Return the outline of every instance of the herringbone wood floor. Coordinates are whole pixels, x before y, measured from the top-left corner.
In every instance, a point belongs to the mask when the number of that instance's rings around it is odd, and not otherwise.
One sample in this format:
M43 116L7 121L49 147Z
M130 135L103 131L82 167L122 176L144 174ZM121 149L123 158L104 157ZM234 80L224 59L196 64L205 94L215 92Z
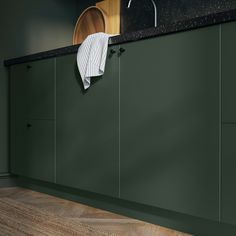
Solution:
M105 232L111 232L119 236L190 236L186 234L162 227L150 224L133 219L118 215L105 211L77 203L58 198L48 195L32 191L27 189L19 188L13 187L15 188L4 188L0 189L0 198L6 198L26 204L30 206L36 207L57 215L59 217L63 219L68 220L72 219L81 223L86 223L94 228L101 229Z

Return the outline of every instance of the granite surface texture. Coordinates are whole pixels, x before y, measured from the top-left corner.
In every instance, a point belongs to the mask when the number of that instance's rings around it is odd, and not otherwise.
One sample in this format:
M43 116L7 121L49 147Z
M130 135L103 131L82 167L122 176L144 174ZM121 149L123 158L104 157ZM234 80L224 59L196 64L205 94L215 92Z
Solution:
M183 20L170 23L161 24L157 27L153 27L141 30L131 32L122 34L121 35L112 37L109 42L110 46L130 42L151 38L173 33L195 29L203 27L211 26L212 25L219 24L236 20L236 9L230 9L232 10L221 11L217 13L214 13L202 16L197 16L193 18ZM49 58L56 57L68 54L76 53L80 45L75 45L48 51L39 53L17 58L12 59L4 61L5 66L11 66L11 65L23 63L38 60Z
M236 8L236 0L154 0L155 4L156 2L157 10L158 24L161 25L166 24L170 24L195 18L230 10ZM127 8L127 4L129 0L121 0L121 32L124 33L131 32L144 29L149 28L154 26L154 13L153 6L151 0L133 0L130 9Z

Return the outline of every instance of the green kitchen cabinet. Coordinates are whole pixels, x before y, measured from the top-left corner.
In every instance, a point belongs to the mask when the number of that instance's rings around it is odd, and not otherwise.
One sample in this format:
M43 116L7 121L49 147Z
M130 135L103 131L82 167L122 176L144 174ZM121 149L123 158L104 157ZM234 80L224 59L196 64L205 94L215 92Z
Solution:
M120 154L121 198L132 201L218 221L219 215L219 25L170 35L142 41L120 45L124 49L120 59Z
M115 46L109 50L108 55L105 75L101 77L93 78L91 87L85 91L83 87L82 82L76 63L76 54L68 55L57 58L56 106L57 126L56 137L57 143L56 147L57 159L56 165L57 173L57 183L63 185L111 196L118 196L119 186L118 129L118 97L118 55L111 50L118 50Z
M97 193L190 215L217 221L221 217L227 223L235 222L236 218L230 208L233 204L234 195L230 196L230 189L233 185L233 143L234 133L227 126L223 130L223 142L222 183L220 182L221 172L220 158L221 102L220 37L222 31L222 86L223 122L234 122L233 100L234 102L233 85L233 64L227 63L233 55L227 56L229 40L226 36L230 24L223 26L213 26L110 47L104 76L93 78L91 87L85 92L76 62L76 53L60 57L12 66L10 71L11 83L11 172L16 174L65 186Z
M20 130L23 131L20 136L23 140L21 141L21 145L22 150L21 155L17 155L12 166L15 173L25 177L41 180L49 182L54 182L55 178L55 164L54 135L55 135L54 130L55 122L52 120L28 120L19 127Z
M54 74L55 66L55 60L53 59L31 62L12 66L10 70L10 106L11 120L10 124L11 166L11 172L22 176L53 182L55 178L55 160L54 151L55 133L55 113L54 105L55 89L55 78Z
M236 187L235 183L236 177L235 167L236 163L236 105L235 107L236 99L236 95L235 91L236 85L236 66L235 57L236 47L235 43L236 39L236 22L232 22L230 23L222 24L222 91L222 190L221 188L222 200L221 204L222 220L223 222L231 224L236 225Z
M236 94L235 90L236 86L236 63L235 59L236 47L235 41L236 43L236 22L230 22L232 23L222 24L222 118L223 122L236 123L236 108L235 104L236 100Z
M26 176L36 179L38 179L50 182L54 182L55 178L55 146L54 144L55 140L54 136L55 134L54 129L55 131L55 122L52 120L28 120L27 127L27 135L26 164L25 169Z
M27 74L27 99L28 111L27 117L30 119L54 119L55 117L54 107L55 89L55 67L54 62L55 64L55 59L51 59L47 60L43 60L29 63L27 66L28 67Z
M54 107L55 95L55 59L46 59L48 60L43 60L27 63L12 66L10 71L11 77L11 106L13 114L19 117L23 117L26 119L55 119L55 111Z
M221 202L222 210L222 220L223 222L236 225L236 186L235 182L236 178L235 165L236 167L236 124L224 124L222 130L222 204Z

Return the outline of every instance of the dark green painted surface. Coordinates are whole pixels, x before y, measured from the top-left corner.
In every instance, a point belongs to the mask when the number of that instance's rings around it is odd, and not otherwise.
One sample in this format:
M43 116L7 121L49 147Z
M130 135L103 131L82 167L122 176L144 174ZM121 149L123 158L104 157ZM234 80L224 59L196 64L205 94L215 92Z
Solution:
M8 144L9 136L9 99L8 86L9 80L7 70L7 68L4 68L3 61L1 61L1 52L0 55L0 131L0 173L7 173L9 170L9 142Z
M28 64L22 64L11 67L10 77L11 111L11 133L10 137L11 141L11 172L15 174L47 181L54 181L55 170L54 143L55 124L54 120L48 120L55 116L54 113L55 80L54 75L54 59L53 59L31 63L32 68L28 68Z
M27 69L26 65L22 64L23 65L16 65L11 67L10 72L10 121L11 119L10 126L10 164L11 162L10 169L11 173L18 174L23 174L24 160L26 155L25 151L26 145L27 116L26 118L27 111L26 107L27 101L26 91L27 83L27 79L26 77L27 73Z
M8 169L9 155L9 118L8 114L9 104L8 91L9 89L7 69L4 68L3 61L6 59L13 58L51 49L67 46L72 44L72 38L75 24L78 17L82 11L86 8L87 4L92 6L91 0L82 2L77 0L46 0L40 1L20 0L20 4L18 0L9 0L5 1L0 1L0 26L5 32L1 34L0 45L0 132L0 173L6 173L10 170Z
M54 121L44 120L29 120L27 121L21 123L23 124L18 124L18 128L13 132L16 136L12 142L12 146L14 149L11 154L11 173L17 174L23 176L37 179L52 182L54 181L55 172L54 141ZM31 124L33 127L27 127L27 123Z
M235 58L236 50L236 22L231 22L233 23L222 24L222 79L222 95L223 101L222 99L223 122L236 122L236 105L235 107L236 99L236 62Z
M54 64L56 59L49 59L47 60L38 61L30 63L25 66L30 67L27 71L27 85L26 83L27 89L27 119L54 119L55 117L54 107L55 89L54 76L55 68Z
M61 57L57 59L57 132L57 183L63 185L105 194L112 196L118 196L119 179L118 140L118 58L116 54L108 58L105 75L101 78L95 78L91 87L85 92L83 88L76 63L76 54L67 56Z
M27 127L27 139L26 156L24 160L25 164L23 168L24 170L24 175L32 178L52 182L54 182L55 178L55 156L54 154L55 150L54 145L54 128L55 122L51 120L29 120L27 121L32 127Z
M166 36L144 41L121 45L127 50L121 57L120 61L121 75L121 198L162 208L215 220L219 218L219 101L219 26L207 28Z
M236 173L235 169L236 163L236 124L229 124L227 125L223 125L222 134L222 221L228 223L236 225L236 183L235 185L236 177Z

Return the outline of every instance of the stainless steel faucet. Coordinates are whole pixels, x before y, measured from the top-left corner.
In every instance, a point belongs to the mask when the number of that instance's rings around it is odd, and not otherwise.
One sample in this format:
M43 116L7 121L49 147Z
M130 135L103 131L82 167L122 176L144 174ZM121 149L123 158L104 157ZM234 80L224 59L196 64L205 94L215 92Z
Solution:
M151 0L152 4L153 4L154 12L154 24L156 28L157 26L157 8L156 4L154 0ZM132 7L131 6L132 0L129 0L127 7L128 8Z

